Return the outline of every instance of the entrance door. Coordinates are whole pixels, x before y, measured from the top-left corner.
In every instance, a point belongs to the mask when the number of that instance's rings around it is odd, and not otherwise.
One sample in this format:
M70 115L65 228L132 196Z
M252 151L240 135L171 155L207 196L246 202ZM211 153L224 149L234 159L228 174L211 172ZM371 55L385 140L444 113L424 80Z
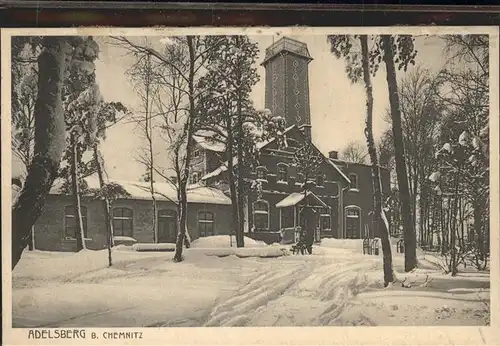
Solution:
M173 210L160 210L158 213L158 242L163 243L175 243L177 236L177 212Z
M302 209L300 213L299 212L300 217L299 224L302 230L304 236L309 232L314 235L316 227L318 222L316 213L313 208L309 207L302 207Z
M346 208L346 238L351 239L358 239L360 238L361 224L360 214L360 210L361 209L352 207L353 208Z

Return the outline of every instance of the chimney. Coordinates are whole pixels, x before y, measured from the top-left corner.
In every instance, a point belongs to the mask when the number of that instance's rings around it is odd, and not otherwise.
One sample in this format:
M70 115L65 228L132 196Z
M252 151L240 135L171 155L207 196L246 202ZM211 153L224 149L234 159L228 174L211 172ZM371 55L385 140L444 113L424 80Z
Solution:
M332 159L337 160L338 158L338 151L330 151L329 154L329 158Z

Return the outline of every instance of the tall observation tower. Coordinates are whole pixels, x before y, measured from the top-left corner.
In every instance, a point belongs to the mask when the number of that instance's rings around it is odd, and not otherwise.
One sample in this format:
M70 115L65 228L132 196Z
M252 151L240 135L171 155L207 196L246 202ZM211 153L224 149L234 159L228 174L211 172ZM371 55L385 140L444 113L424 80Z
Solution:
M289 38L283 37L266 49L265 58L261 65L265 67L265 107L269 109L274 115L283 117L286 121L287 127L295 124L302 128L305 134L310 138L311 129L309 91L308 64L313 60L305 43Z

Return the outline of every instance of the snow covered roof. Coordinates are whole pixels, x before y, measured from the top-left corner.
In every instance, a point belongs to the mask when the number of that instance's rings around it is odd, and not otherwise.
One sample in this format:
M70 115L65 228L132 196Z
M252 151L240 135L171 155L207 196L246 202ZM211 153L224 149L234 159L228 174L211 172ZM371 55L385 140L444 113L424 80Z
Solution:
M198 145L207 150L213 151L216 152L224 152L225 150L225 144L219 141L213 140L211 138L214 134L208 131L198 131L193 137L193 138Z
M201 178L202 181L210 178L215 177L226 171L227 171L228 161L226 161L220 166L212 172L208 173ZM271 138L271 139L257 143L255 147L259 150L276 140L275 138ZM283 133L284 135L292 129L296 127L296 125L292 125L284 130ZM233 157L233 165L237 165L237 157Z
M312 196L315 200L319 202L324 208L328 208L328 205L323 202L319 197L312 192L307 190L304 194L304 192L295 192L290 194L282 200L276 204L277 209L278 208L282 208L296 205L300 202L306 197Z
M212 172L208 173L201 178L202 181L218 176L223 172L227 171L228 161L226 161L220 166ZM346 181L346 182L350 184L350 180L340 168L330 159L326 158L327 163L333 167ZM266 141L259 142L256 146L258 150L259 150L270 144L277 139L273 138ZM293 125L284 130L282 134L285 134L297 126ZM235 156L233 159L233 165L237 165L237 159Z
M189 186L187 193L187 198L189 203L201 203L214 204L231 205L231 200L221 191L214 188L202 186ZM121 185L131 196L127 199L146 200L151 200L151 196L149 188L149 182L114 180L116 179L109 179L109 181ZM155 197L158 200L171 201L177 204L177 192L175 187L173 184L165 182L154 183ZM62 181L59 180L54 183L49 193L55 195L60 195L65 194L61 191L62 185ZM97 178L91 175L90 177L84 178L89 188L94 189L99 188L99 182Z

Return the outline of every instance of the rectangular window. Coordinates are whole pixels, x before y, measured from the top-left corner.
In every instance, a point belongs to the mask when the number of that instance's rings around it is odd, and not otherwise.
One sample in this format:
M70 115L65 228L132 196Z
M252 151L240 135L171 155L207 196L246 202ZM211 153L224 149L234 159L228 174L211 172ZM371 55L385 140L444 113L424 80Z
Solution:
M127 208L115 208L113 211L113 234L116 236L123 236L132 237L133 231L133 213L131 209Z
M287 182L288 178L288 169L287 165L283 164L278 164L277 169L277 179L278 181Z
M65 237L68 238L75 239L77 232L78 228L76 222L76 206L65 206ZM81 212L84 235L84 238L87 238L87 208L81 205Z
M316 185L319 186L324 186L324 175L320 174L316 177Z
M200 237L214 236L214 217L212 212L207 212L203 211L198 213L198 229Z
M321 224L320 226L322 230L330 230L331 228L331 219L330 215L326 214L324 214L320 216Z
M351 181L350 185L350 189L358 189L358 178L356 174L349 174L349 180Z
M258 230L267 230L269 227L269 205L267 201L261 200L259 200L253 203L253 224L255 229Z

